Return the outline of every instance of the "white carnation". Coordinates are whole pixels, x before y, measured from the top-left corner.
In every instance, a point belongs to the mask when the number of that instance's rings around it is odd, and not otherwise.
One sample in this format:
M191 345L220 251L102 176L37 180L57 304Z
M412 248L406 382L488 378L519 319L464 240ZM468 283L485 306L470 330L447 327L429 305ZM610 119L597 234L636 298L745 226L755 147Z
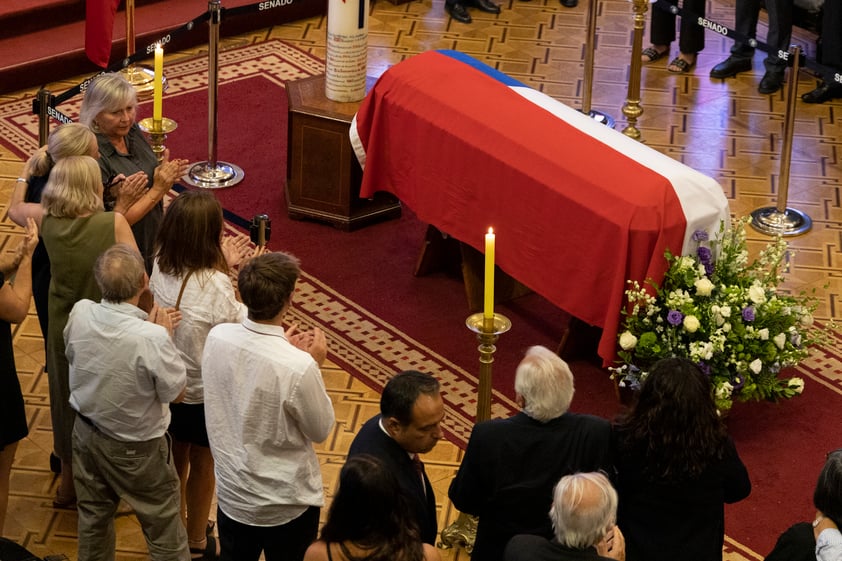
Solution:
M792 389L798 394L802 394L804 387L804 380L798 377L794 377L789 380L787 386Z
M709 279L705 278L701 278L695 281L694 285L696 289L696 295L701 296L710 296L713 289L714 285Z
M752 361L749 365L749 369L755 374L759 374L761 371L763 366L762 362L759 358Z
M786 340L786 334L784 333L780 333L776 335L775 335L772 340L779 349L783 350L785 346Z

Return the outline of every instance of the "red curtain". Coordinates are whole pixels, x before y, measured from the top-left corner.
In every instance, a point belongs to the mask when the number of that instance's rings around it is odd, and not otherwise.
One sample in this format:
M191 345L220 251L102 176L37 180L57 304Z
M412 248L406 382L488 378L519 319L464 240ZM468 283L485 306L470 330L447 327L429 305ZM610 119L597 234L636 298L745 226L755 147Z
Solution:
M86 0L86 13L85 46L87 56L95 64L104 68L108 66L112 43L113 25L117 7L121 0Z

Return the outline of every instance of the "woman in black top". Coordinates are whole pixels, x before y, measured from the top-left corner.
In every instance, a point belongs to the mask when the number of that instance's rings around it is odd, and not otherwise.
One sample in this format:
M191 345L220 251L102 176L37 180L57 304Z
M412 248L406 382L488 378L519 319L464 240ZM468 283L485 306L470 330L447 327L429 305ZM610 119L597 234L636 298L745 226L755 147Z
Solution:
M618 474L617 488L619 496L618 523L626 539L627 561L721 561L724 536L724 504L736 502L748 496L751 488L748 473L722 423L715 406L709 380L693 362L683 358L668 358L656 363L644 380L636 405L614 426L614 443Z

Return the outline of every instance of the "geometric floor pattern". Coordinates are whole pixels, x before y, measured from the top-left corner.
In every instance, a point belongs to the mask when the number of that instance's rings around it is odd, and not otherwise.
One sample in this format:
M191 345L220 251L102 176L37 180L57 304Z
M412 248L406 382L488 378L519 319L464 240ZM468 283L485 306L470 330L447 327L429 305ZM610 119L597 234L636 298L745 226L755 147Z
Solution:
M693 73L678 76L667 72L661 61L643 69L641 100L644 112L638 123L645 143L711 176L721 184L735 215L745 215L757 207L774 205L779 192L782 133L787 102L782 92L766 97L755 91L762 74L762 54L754 55L754 72L723 81L708 78L709 68L726 56L731 42L708 31L706 46ZM395 5L381 0L371 6L368 73L375 76L403 58L434 48L458 49L576 108L582 95L582 68L587 2L583 0L577 9L565 9L555 0L506 0L498 17L473 10L474 23L468 26L451 21L443 10L443 0L424 0ZM842 170L842 103L838 101L812 107L797 101L788 204L809 214L815 223L811 232L790 241L794 251L786 287L793 291L816 288L823 300L816 317L842 319ZM27 401L31 433L18 447L5 535L25 545L38 555L63 554L75 560L75 513L51 508L56 483L47 465L51 441L43 346L34 310L15 331L15 355ZM592 106L617 118L618 129L625 125L620 108L625 100L631 40L631 3L624 0L605 0L599 3ZM336 408L338 425L319 450L328 498L355 429L377 411L378 395L335 364L325 370L325 379ZM317 17L224 40L222 49L280 38L324 60L325 52L326 18ZM446 496L447 486L461 458L459 448L442 442L424 459L439 500L440 528L456 518ZM129 513L119 516L119 561L146 559L145 548L137 523ZM5 206L22 162L19 156L0 148L0 217L5 218ZM734 0L710 0L707 4L707 18L732 26ZM20 230L5 220L0 223L0 253L16 246ZM726 538L726 561L763 558ZM793 40L803 46L809 57L815 55L815 37L797 29ZM798 82L799 93L813 88L814 80L803 71ZM33 89L0 97L0 101L33 97ZM58 93L80 81L72 80L50 85ZM194 49L171 55L188 59L203 49ZM763 235L750 233L750 242L756 246L764 241ZM449 552L450 559L467 558L464 552ZM766 33L762 18L758 36Z

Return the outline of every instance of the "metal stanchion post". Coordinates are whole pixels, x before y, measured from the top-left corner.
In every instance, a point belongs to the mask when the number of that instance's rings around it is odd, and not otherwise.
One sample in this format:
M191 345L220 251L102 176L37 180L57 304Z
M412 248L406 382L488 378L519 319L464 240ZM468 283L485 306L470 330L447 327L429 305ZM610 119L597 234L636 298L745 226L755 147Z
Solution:
M591 103L593 80L596 27L597 15L599 0L591 0L588 12L587 21L587 39L585 47L584 72L583 87L582 106L581 111L589 116L596 121L613 128L615 123L614 119L608 115L600 111L591 109Z
M792 61L787 88L787 101L782 142L777 203L776 207L765 207L754 210L751 214L752 218L751 225L760 232L771 235L793 236L805 233L811 229L812 223L811 218L804 212L787 206L789 180L795 117L795 106L797 98L797 89L798 75L800 68L801 48L796 45L792 45L789 50L789 57Z
M648 0L633 0L633 6L634 20L632 53L627 98L622 110L627 120L627 125L622 131L625 135L637 140L642 136L636 126L637 120L643 112L640 102L641 68L642 45L645 20L645 14L648 8Z
M39 146L43 146L47 143L50 131L50 125L48 109L51 102L52 95L50 91L42 88L38 91L36 100L37 106L39 138Z
M213 189L233 186L242 181L244 177L244 171L238 165L217 161L217 105L218 71L219 29L221 18L221 7L220 0L210 0L209 5L210 20L209 25L209 40L208 55L209 59L208 72L208 142L209 154L208 161L194 164L183 178L185 182L196 187Z
M508 318L495 312L494 317L486 319L483 313L477 313L468 317L466 321L467 327L476 334L479 341L480 363L479 381L477 395L476 423L490 419L491 415L492 373L493 354L496 350L495 344L500 335L510 330L511 322ZM441 532L441 541L438 545L442 548L451 548L461 544L469 554L472 552L476 537L477 518L461 512L455 521Z
M154 89L154 70L148 66L132 63L119 71L132 85L135 89L139 98L144 99L151 97ZM126 57L129 58L135 54L135 0L126 0L125 8L126 26ZM165 92L168 85L165 76L163 79L163 87Z

